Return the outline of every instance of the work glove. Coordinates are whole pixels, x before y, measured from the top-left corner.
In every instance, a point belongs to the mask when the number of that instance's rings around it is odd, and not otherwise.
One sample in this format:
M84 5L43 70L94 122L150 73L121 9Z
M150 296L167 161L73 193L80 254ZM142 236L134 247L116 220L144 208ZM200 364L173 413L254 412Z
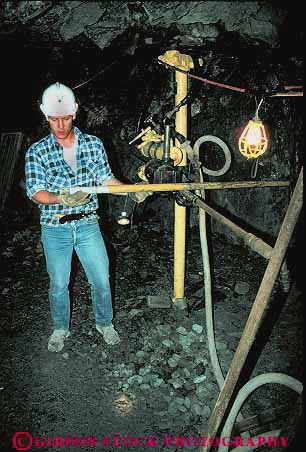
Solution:
M60 204L71 207L76 206L87 204L89 201L90 203L90 198L89 194L86 193L81 191L77 191L76 193L72 194L70 194L69 189L60 189L59 200Z
M129 198L133 200L134 202L139 203L143 202L147 197L152 195L154 193L150 191L148 192L129 192L128 194ZM137 185L143 185L148 183L144 181L134 184Z

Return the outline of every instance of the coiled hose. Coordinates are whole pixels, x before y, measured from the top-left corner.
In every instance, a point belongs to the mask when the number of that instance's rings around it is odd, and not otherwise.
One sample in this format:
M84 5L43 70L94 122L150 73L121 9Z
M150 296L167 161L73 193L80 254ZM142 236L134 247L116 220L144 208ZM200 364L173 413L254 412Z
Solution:
M199 209L199 217L200 239L203 265L204 283L205 308L206 312L206 323L208 346L211 363L216 380L220 390L222 389L224 382L224 378L216 350L214 334L213 309L212 297L211 276L209 255L206 226L206 214L203 209ZM194 161L198 163L200 182L203 182L203 176L202 171L207 174L217 176L224 174L229 169L231 162L231 154L226 144L220 138L210 135L206 135L199 138L196 142L193 148L193 155ZM224 166L220 170L214 171L199 165L199 152L201 144L208 141L213 142L219 145L223 151L226 159ZM205 199L205 190L198 190L196 193Z
M195 143L193 147L193 151L196 155L197 160L199 160L199 154L200 146L205 142L212 142L216 144L220 147L224 154L225 158L225 163L223 167L219 170L212 170L202 166L204 173L213 176L221 176L227 172L231 164L231 154L229 149L225 142L224 142L219 138L215 136L211 135L204 135L198 139Z
M268 373L254 377L240 389L225 423L221 436L222 437L230 436L236 418L242 406L251 393L263 385L273 383L284 385L298 393L301 394L303 390L303 386L301 382L290 376L280 373ZM257 445L251 446L241 446L234 449L230 452L249 452L258 447L256 440L257 437L253 437L253 442ZM281 430L274 430L276 431L263 433L259 436L273 436L279 436ZM227 452L230 445L225 445L221 444L218 449L218 452Z

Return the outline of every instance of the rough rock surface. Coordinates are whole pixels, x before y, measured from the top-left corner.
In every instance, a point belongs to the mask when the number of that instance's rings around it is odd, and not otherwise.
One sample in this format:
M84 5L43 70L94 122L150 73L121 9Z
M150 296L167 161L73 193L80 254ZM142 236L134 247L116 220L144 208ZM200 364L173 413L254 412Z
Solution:
M6 2L3 14L6 26L17 21L32 29L37 36L44 37L45 41L59 41L63 39L67 41L83 33L91 39L102 49L106 47L129 27L135 25L149 30L153 28L169 28L174 27L177 31L177 42L193 45L201 45L204 39L216 39L221 30L234 31L249 37L266 42L273 46L277 45L279 41L279 29L282 23L282 17L277 9L267 2L186 1L165 1L129 2L115 1L93 2L80 2L76 1L56 2L24 1L16 5L12 2Z
M161 232L159 224L148 222L132 229L111 226L105 236L111 257L115 308L115 323L123 342L115 347L106 346L94 327L89 287L81 266L74 266L72 333L61 353L53 354L47 351L46 347L51 328L48 303L48 280L37 226L5 233L1 251L3 265L2 283L1 346L2 368L0 384L2 400L1 418L4 433L2 440L5 450L12 450L10 441L15 431L27 431L45 437L72 435L97 437L108 451L119 450L115 447L116 435L154 437L157 443L155 450L176 450L173 444L164 449L165 436L191 436L205 434L208 420L219 392L211 367L207 344L203 295L203 279L197 226L191 230L187 251L186 293L189 306L188 312L173 309L153 310L146 303L146 295L161 295L161 287L171 295L173 262L172 250L173 240L169 232ZM216 345L223 372L227 371L239 340L265 268L264 260L252 252L233 244L217 234L212 237L214 268L214 310ZM301 379L301 340L302 322L300 311L302 305L299 291L295 288L295 296L288 299L256 366L253 375L271 371L278 371ZM266 387L260 390L260 396L251 398L244 407L244 415L251 415L283 405L287 408L295 402L296 396L285 388ZM248 281L249 289L248 293L238 293L234 289L240 281ZM280 303L283 297L278 289L274 294ZM195 446L189 445L187 449L196 450ZM124 449L121 437L120 448ZM63 449L54 447L55 452ZM51 449L40 447L42 451Z

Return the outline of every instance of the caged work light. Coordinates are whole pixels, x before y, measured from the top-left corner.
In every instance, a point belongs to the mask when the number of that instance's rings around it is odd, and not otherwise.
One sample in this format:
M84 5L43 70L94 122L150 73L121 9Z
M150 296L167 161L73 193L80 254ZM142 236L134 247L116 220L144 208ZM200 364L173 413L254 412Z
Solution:
M250 120L240 136L238 144L240 153L248 159L251 158L257 158L261 155L267 150L268 144L268 140L266 134L265 128L263 124L258 115L259 109L263 101L263 98L259 104L256 110L254 118Z

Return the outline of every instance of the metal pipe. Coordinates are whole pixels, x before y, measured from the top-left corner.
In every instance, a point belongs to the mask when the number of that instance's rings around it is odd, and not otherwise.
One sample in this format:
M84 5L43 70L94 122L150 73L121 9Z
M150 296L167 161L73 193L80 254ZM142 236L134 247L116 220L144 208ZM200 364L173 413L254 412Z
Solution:
M175 216L174 225L174 285L173 302L177 303L178 300L182 305L183 308L185 304L184 290L185 284L185 253L186 231L186 208L174 202L174 218ZM186 97L188 88L187 85L188 82L187 75L177 72L176 73L177 93L175 101L176 105L177 105ZM187 137L187 106L185 105L176 113L175 124L176 131L186 137ZM187 166L187 154L185 150L182 150L183 156L182 160L178 166ZM185 58L184 62L188 69L188 58Z
M82 191L90 194L94 193L99 194L126 193L137 192L145 192L149 191L154 192L182 191L208 189L228 189L251 188L274 187L289 187L290 185L289 181L241 181L237 182L218 182L196 183L178 183L156 184L151 184L139 185L135 184L111 185L88 187L77 186L69 188L71 194L78 191Z
M302 207L303 199L303 168L302 168L293 194L290 201L289 205L269 261L255 300L250 313L240 340L233 358L222 389L219 395L208 423L208 432L206 436L211 437L216 437L224 424L226 413L233 403L233 395L236 389L248 355L257 335L259 334L259 330L269 306L269 301L273 288L274 284L279 272ZM210 452L212 445L208 443L205 447L201 448L201 452Z
M185 264L186 219L186 207L180 205L174 201L174 292L172 301L179 307L184 308L186 304L184 296ZM175 131L187 138L187 105L179 107L180 103L187 97L188 83L187 73L194 65L191 56L179 52L175 50L168 50L163 55L159 56L159 60L184 70L183 73L176 71L175 76L177 92L175 98L175 105L178 109L175 118ZM178 166L187 166L187 154L186 149L181 149L182 153L182 159ZM179 148L179 143L177 139L176 144Z
M267 259L270 259L273 249L271 246L266 243L261 239L257 237L253 234L246 231L224 216L208 205L201 199L195 195L188 192L184 195L193 202L193 204L204 210L214 218L229 228L233 232L237 235L243 239L244 243L259 254Z
M170 160L170 138L171 125L167 123L165 125L164 136L163 151L163 155L162 160L166 162L169 162Z

